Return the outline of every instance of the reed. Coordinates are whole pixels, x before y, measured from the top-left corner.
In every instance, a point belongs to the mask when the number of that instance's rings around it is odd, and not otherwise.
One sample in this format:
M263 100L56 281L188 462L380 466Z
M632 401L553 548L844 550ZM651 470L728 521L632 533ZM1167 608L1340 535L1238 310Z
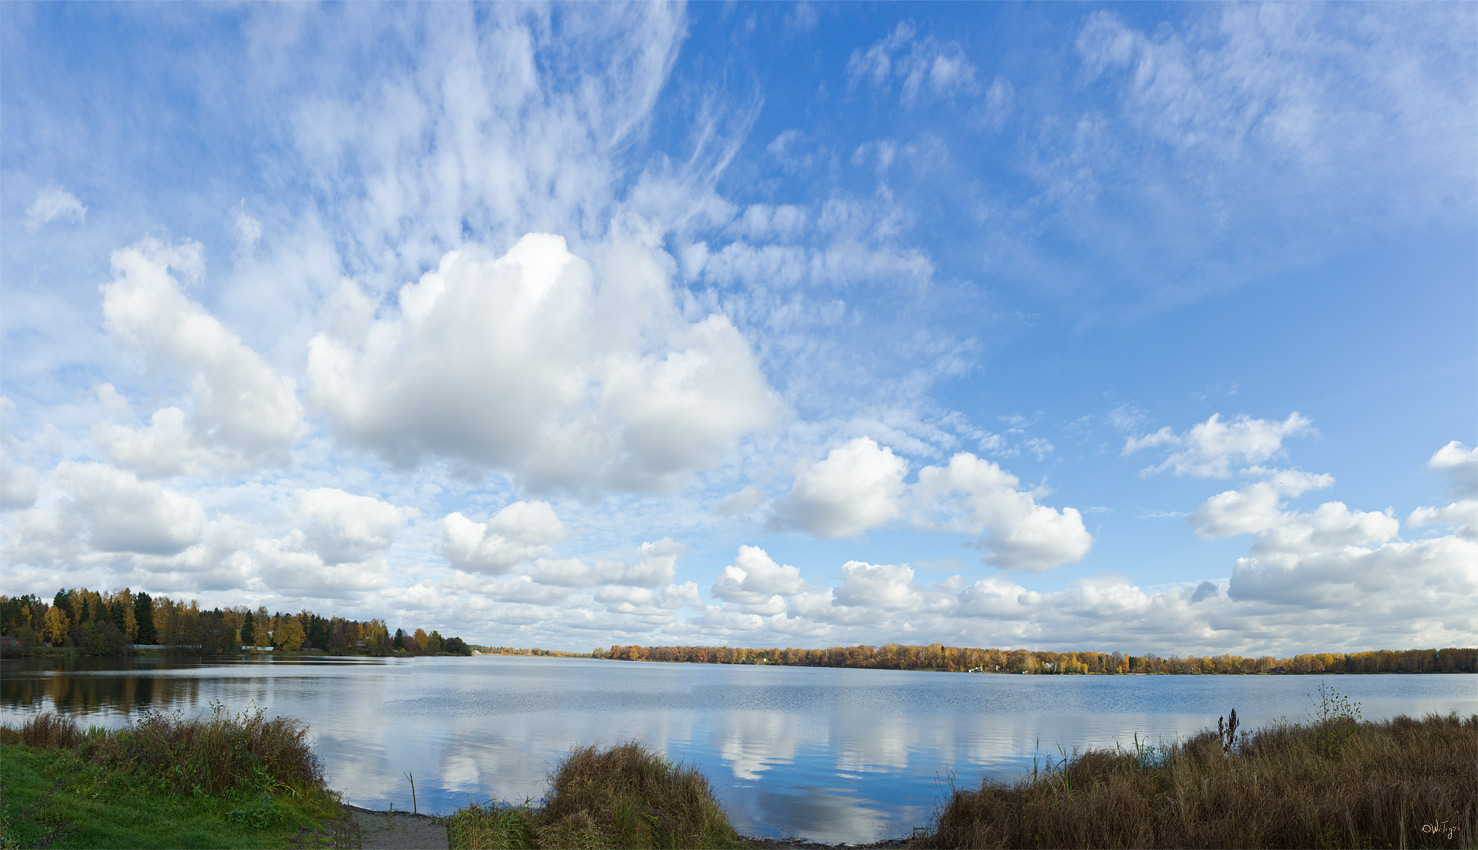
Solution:
M953 789L929 832L910 842L916 848L1095 847L1474 847L1478 829L1478 716L1430 715L1420 720L1402 717L1379 723L1358 723L1349 711L1336 711L1304 726L1282 723L1229 741L1225 733L1207 732L1161 748L1147 758L1144 750L1092 750L1067 756L1036 776L1013 783L986 781L977 789Z

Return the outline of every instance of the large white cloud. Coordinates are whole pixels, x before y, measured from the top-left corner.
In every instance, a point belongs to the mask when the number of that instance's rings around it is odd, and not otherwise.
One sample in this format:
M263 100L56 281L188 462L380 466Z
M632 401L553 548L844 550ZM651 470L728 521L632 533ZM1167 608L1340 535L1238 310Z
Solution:
M1282 455L1284 438L1314 433L1311 420L1294 411L1283 421L1256 419L1241 414L1230 422L1223 422L1219 414L1213 414L1206 422L1197 424L1183 434L1175 434L1168 426L1153 434L1128 438L1122 453L1128 455L1148 448L1169 447L1173 450L1163 463L1143 469L1143 474L1170 471L1179 476L1208 477L1228 477L1235 467L1259 464Z
M100 464L65 461L56 468L56 479L70 497L69 510L77 519L93 549L106 552L170 555L181 552L201 537L206 521L204 510L196 501L151 482L141 482L132 473Z
M971 534L988 532L982 542L987 562L1007 569L1040 570L1084 559L1094 543L1077 509L1069 507L1059 510L1037 503L1037 493L1020 489L1020 480L994 463L964 451L953 456L947 466L929 466L921 469L912 495L917 509L916 522L922 526Z
M102 286L105 327L114 338L142 353L152 366L184 378L189 384L188 436L194 445L209 450L222 465L240 469L287 461L289 449L305 430L294 379L278 374L254 351L199 304L186 297L174 275L195 283L205 274L202 250L197 243L168 244L150 237L111 255L113 281ZM149 429L131 434L125 429L109 431L109 451L120 462L134 463L142 474L185 472L190 452L184 445L186 416L176 408L165 408L155 415Z
M361 560L368 555L386 549L391 543L395 534L420 513L415 508L399 507L372 497L353 494L334 488L315 488L295 492L295 502L299 515L307 520L307 538L309 545L329 565Z
M1214 538L1250 533L1258 535L1253 553L1314 553L1326 550L1383 543L1396 536L1400 523L1388 512L1353 511L1342 502L1327 502L1308 513L1284 510L1285 500L1310 490L1328 487L1334 482L1332 476L1285 471L1235 491L1226 491L1207 500L1187 521L1195 525L1200 536Z
M914 570L905 565L876 565L858 561L849 561L842 566L843 585L835 591L836 604L882 610L906 610L916 608L918 604L918 595L912 587Z
M782 597L800 592L805 586L797 567L778 564L764 550L754 546L745 545L740 548L733 564L727 566L712 588L713 596L749 608L768 608L783 604Z
M1187 520L1197 527L1197 533L1203 537L1214 538L1250 533L1257 534L1276 527L1283 519L1282 507L1286 499L1314 489L1327 488L1334 483L1333 477L1326 474L1317 475L1298 471L1283 471L1237 490L1225 491L1209 499Z
M687 322L673 305L666 255L634 242L611 246L597 269L571 254L560 236L526 235L504 256L484 261L458 251L445 255L438 269L399 290L398 309L371 323L358 340L320 334L311 342L308 367L313 395L345 437L404 465L445 456L507 471L531 489L671 488L683 473L720 462L742 436L771 422L780 405L740 334L722 314Z
M1418 528L1432 526L1449 526L1453 528L1456 535L1471 540L1478 540L1478 500L1470 499L1452 503L1444 507L1420 507L1413 510L1408 519L1408 525Z
M490 575L506 573L518 565L539 558L553 555L552 544L565 537L565 527L548 503L541 501L520 501L507 505L485 523L479 523L456 511L442 520L442 554L452 564L460 568Z
M907 461L867 437L859 437L829 452L825 458L803 469L797 476L791 491L777 502L770 525L778 529L794 528L824 538L851 536L884 524L899 516L899 501L904 492Z

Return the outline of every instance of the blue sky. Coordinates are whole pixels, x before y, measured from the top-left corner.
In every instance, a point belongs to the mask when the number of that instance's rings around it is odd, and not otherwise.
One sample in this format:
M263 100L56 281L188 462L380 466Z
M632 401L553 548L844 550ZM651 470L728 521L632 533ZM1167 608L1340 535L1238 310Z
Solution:
M231 6L9 3L0 8L0 375L6 592L48 594L68 585L385 619L490 643L585 649L619 642L815 646L897 642L1170 653L1264 653L1471 644L1478 626L1478 242L1478 11L1468 4L881 4Z

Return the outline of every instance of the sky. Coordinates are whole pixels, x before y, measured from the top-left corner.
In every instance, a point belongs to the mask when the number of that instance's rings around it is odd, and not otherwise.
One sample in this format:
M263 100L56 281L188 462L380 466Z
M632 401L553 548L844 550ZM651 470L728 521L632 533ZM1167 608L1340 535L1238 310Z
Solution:
M1478 5L1466 4L575 4L34 4L0 3L0 534L8 595L82 586L433 628L475 643L579 650L629 643L804 647L895 643L1205 655L1471 646L1478 640Z

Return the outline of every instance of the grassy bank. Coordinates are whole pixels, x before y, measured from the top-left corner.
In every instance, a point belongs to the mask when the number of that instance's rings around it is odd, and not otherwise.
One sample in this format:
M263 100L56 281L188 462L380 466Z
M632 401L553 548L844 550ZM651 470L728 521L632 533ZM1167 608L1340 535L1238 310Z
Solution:
M305 742L306 728L291 719L264 720L259 712L230 716L218 707L212 716L193 719L150 713L131 726L120 730L79 729L71 720L42 713L18 727L0 726L0 846L12 847L137 848L178 847L217 848L355 846L357 840L340 825L339 799L324 787L321 766Z
M1356 847L1478 847L1478 717L1432 716L1419 720L1403 717L1380 723L1360 723L1351 711L1334 710L1314 725L1278 725L1243 736L1207 732L1173 746L1078 753L1013 784L986 781L977 790L954 790L929 833L910 843L917 848L1092 847L1260 847L1283 848Z
M740 839L713 795L706 778L693 769L677 766L632 742L604 751L589 747L577 749L565 759L552 778L551 789L542 806L502 807L474 805L457 811L447 822L452 848L712 848L737 846Z

